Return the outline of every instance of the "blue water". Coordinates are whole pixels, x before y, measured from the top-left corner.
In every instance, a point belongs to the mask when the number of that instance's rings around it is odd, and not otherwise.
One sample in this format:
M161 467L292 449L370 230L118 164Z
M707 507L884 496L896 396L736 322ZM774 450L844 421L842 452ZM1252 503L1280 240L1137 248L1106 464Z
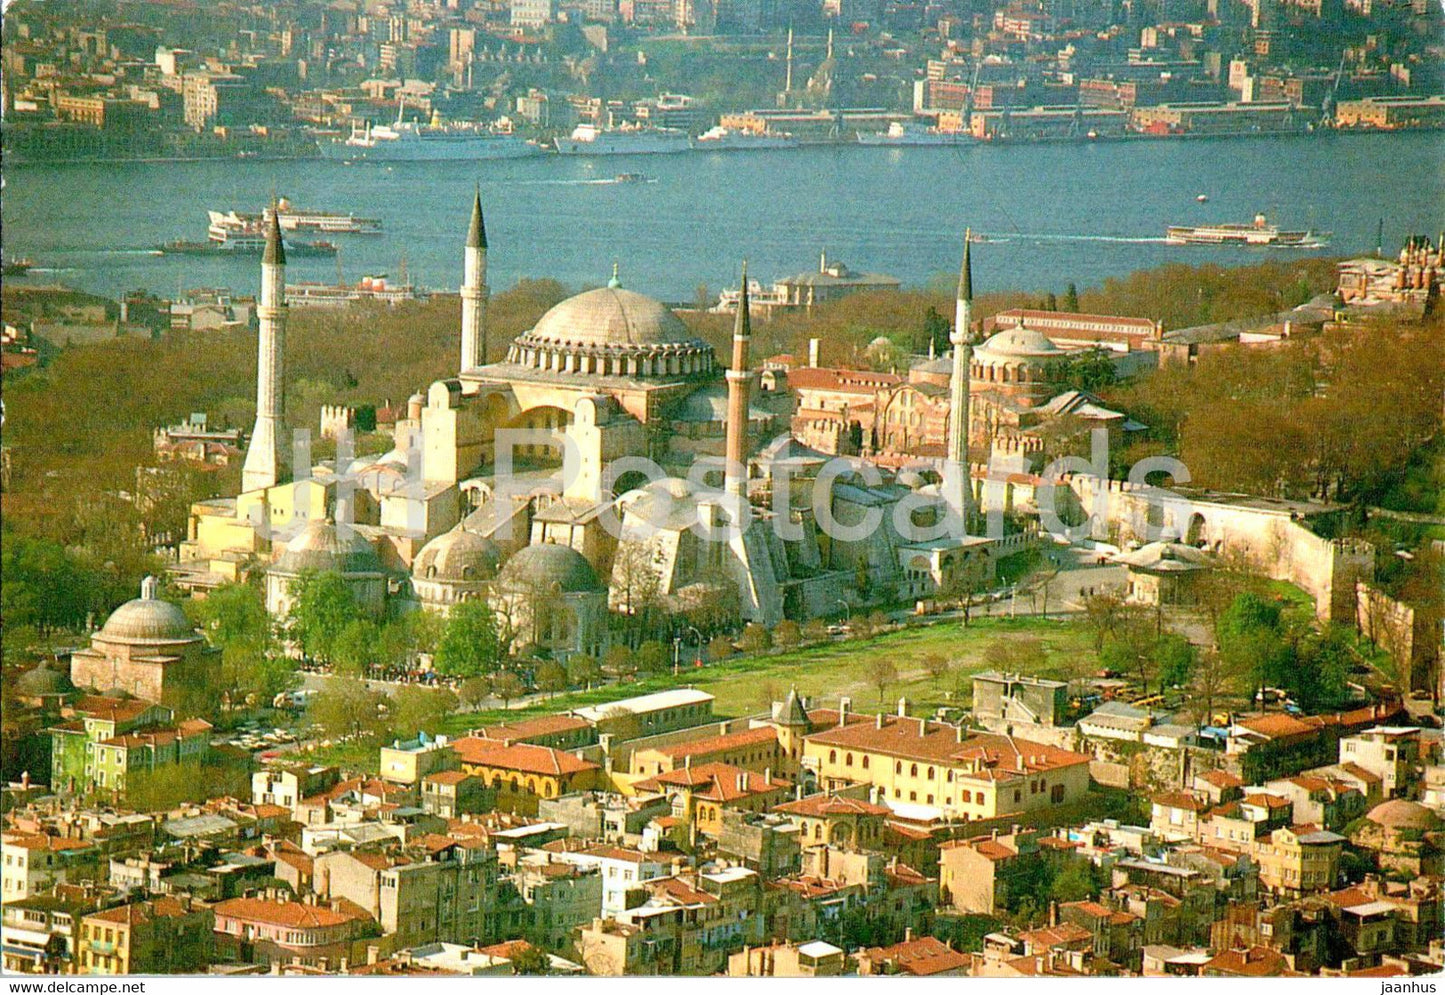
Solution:
M472 186L480 182L491 244L489 283L498 290L523 277L552 277L574 287L605 282L615 259L625 285L669 300L690 301L701 283L715 291L734 281L738 261L746 255L752 273L766 280L815 267L820 249L856 269L889 273L914 286L956 272L962 228L969 224L992 239L975 250L975 283L980 290L1082 286L1168 261L1240 264L1268 257L1292 258L1310 251L1168 246L1162 240L1166 224L1249 220L1262 210L1283 227L1333 230L1332 255L1372 250L1380 218L1389 248L1410 232L1435 233L1445 226L1445 133L1382 136L1328 135L1256 139L895 149L827 146L771 151L598 158L555 157L484 162L355 164L327 161L22 165L4 169L3 237L6 253L36 260L32 281L58 281L105 294L143 287L162 294L200 285L255 290L256 260L152 255L148 250L171 238L204 239L207 208L258 209L274 190L302 206L381 217L383 236L336 236L346 279L384 271L396 277L404 254L409 276L426 287L456 288ZM291 279L335 280L335 260L292 258ZM617 183L622 172L644 172L656 182Z

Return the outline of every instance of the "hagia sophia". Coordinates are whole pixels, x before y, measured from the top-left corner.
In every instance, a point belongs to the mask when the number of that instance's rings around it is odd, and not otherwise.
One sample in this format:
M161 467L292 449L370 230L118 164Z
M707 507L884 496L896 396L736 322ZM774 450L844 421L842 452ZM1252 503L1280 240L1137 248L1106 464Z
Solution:
M509 344L502 361L487 363L487 236L480 196L475 197L464 247L460 354L456 374L412 395L385 454L291 467L281 355L287 317L284 246L272 236L262 260L256 426L250 436L240 495L196 503L173 575L178 586L204 591L263 567L268 611L285 616L293 582L306 571L336 571L370 611L416 608L443 613L462 600L485 598L511 643L561 657L606 649L609 612L624 612L641 580L673 609L735 591L740 618L768 625L832 613L842 604L894 603L993 575L991 542L958 534L919 542L900 533L892 514L905 499L907 520L923 528L966 519L976 499L971 487L945 488L938 473L875 474L858 461L825 479L827 502L814 501L814 487L830 456L789 436L794 404L783 371L752 369L751 316L745 288L737 309L728 367L664 304L624 287L615 268L608 285L565 299ZM944 462L967 465L961 426L967 424L972 295L968 248L964 248L947 389L958 419ZM833 538L820 528L819 513L847 525L881 512L881 525L859 538ZM510 475L497 473L496 433L500 428L528 432L511 450L517 466ZM623 457L645 457L669 475L658 480L636 470L614 475L613 466ZM779 489L791 490L786 522L775 521ZM575 455L575 472L558 473L565 449Z

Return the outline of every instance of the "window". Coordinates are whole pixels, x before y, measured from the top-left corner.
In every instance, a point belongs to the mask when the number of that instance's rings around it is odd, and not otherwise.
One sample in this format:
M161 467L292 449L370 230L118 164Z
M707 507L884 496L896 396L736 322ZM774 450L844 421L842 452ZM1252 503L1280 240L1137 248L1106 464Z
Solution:
M1051 802L1055 804L1062 803L1065 798L1065 788L1063 784L1053 786L1050 793L1051 797Z
M918 777L918 768L917 764L912 764L910 767L910 777Z
M865 754L862 759L862 768L866 770L870 768L870 758Z
M935 778L935 768L931 766L927 770L927 777L931 780Z
M853 754L849 753L845 757L845 765L849 767L853 766Z
M829 755L829 763L836 763L837 759L837 750L830 750Z

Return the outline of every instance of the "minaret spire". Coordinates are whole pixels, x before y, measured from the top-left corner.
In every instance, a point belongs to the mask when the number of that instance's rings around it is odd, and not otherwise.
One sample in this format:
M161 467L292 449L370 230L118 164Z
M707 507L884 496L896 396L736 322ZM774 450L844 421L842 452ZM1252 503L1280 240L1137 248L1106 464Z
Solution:
M285 297L285 250L280 233L279 210L274 201L271 210L261 268L261 288L257 311L259 329L256 420L249 442L243 468L242 491L247 492L269 488L287 479L284 446L284 344L287 309Z
M745 497L747 473L746 469L750 373L748 367L751 334L749 292L746 260L742 263L741 286L735 319L732 346L732 363L725 376L728 387L728 417L726 443L725 489L727 493Z
M971 270L971 229L966 229L964 246L956 299L955 321L950 337L953 348L953 360L950 381L950 399L945 476L947 499L966 527L971 501L971 485L968 458L971 346L972 279Z
M464 278L460 293L462 304L462 316L460 370L462 374L486 364L487 358L486 323L486 310L489 294L486 279L488 242L478 186L475 191L471 215L464 251Z

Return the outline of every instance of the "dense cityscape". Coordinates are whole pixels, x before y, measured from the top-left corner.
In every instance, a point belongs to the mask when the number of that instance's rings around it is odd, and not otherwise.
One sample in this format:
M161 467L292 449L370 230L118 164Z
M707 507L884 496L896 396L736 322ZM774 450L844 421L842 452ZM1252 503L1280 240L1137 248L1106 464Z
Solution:
M630 246L598 245L597 282L574 289L534 269L538 243L563 238L488 184L487 161L543 155L609 157L601 183L647 183L657 155L708 149L767 157L797 145L1207 139L1361 130L1363 144L1445 124L1438 6L1373 1L979 5L727 0L471 0L197 5L13 2L4 15L3 143L33 192L72 159L452 160L469 193L441 210L454 263L442 289L394 275L300 278L297 263L380 237L406 258L405 218L356 212L347 195L379 173L340 173L327 203L214 204L204 238L145 251L245 260L245 284L97 293L79 272L17 254L34 229L3 241L3 510L0 965L6 975L963 977L1080 978L1422 977L1445 971L1445 434L1444 234L1377 230L1371 252L1265 216L1167 227L1155 239L1198 255L1087 285L990 285L1004 240L949 217L947 287L821 252L794 275L749 275L748 244L697 243L727 284L667 303L630 286ZM1398 191L1409 211L1436 220L1439 173ZM186 193L135 192L169 217L195 213ZM1249 266L1215 266L1212 253L1249 251ZM848 202L857 224L888 224Z

